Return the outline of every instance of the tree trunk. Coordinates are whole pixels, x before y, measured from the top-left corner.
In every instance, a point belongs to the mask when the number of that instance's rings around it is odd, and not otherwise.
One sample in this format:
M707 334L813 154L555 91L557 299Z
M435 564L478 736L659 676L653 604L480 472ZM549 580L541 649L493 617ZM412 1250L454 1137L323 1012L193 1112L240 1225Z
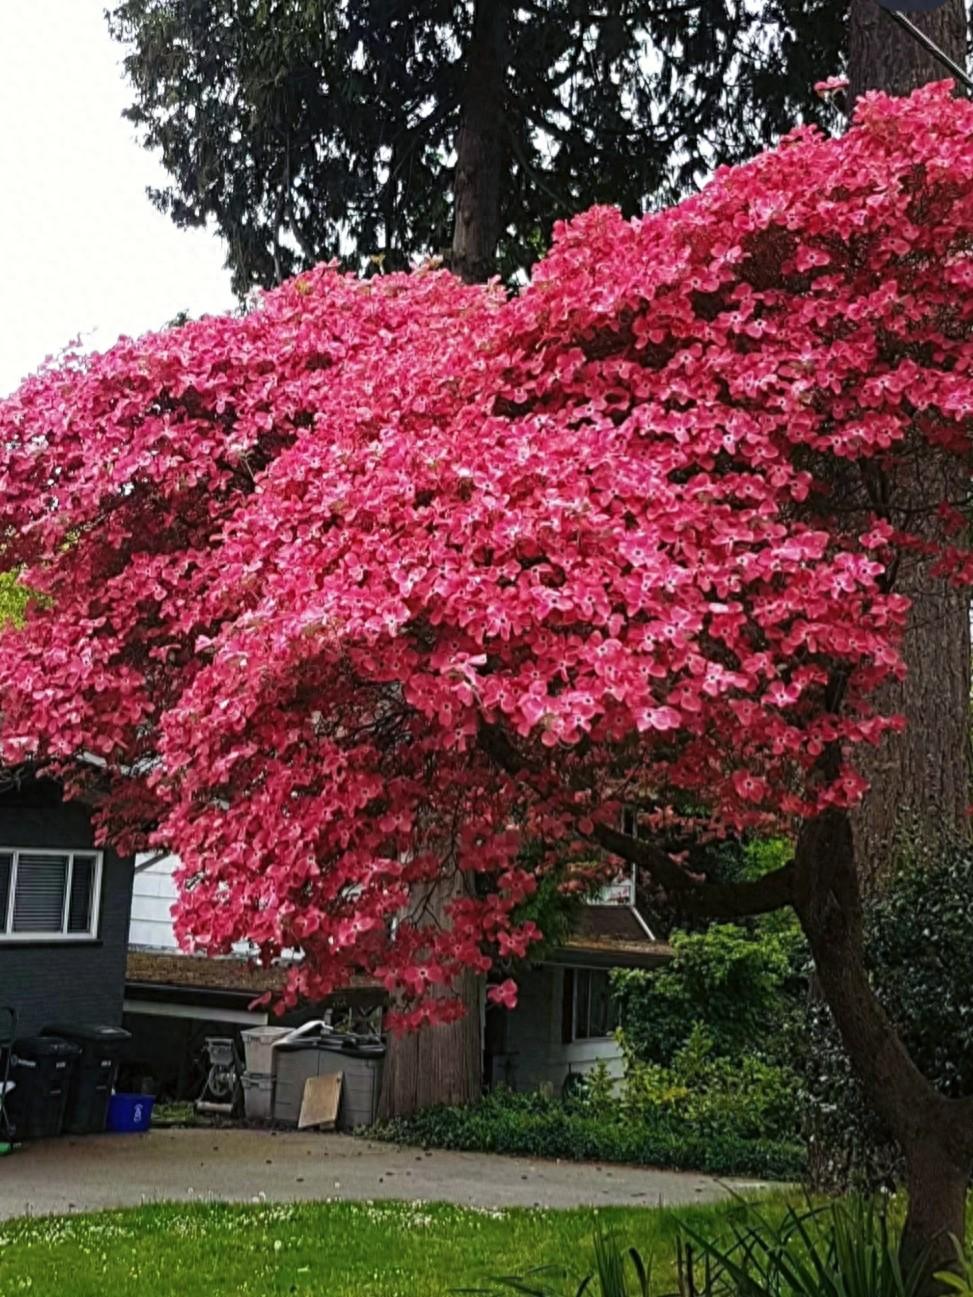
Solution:
M952 1142L942 1143L943 1129L941 1124L935 1135L931 1132L927 1139L908 1152L906 1158L906 1185L909 1207L901 1249L902 1264L907 1271L922 1263L927 1275L923 1297L935 1297L945 1290L934 1279L935 1274L955 1267L957 1259L957 1244L963 1245L965 1237L965 1207L971 1169L968 1159L958 1156Z
M906 680L888 687L879 701L881 709L904 714L907 724L904 734L887 736L876 753L863 760L861 768L873 787L855 818L856 855L864 886L876 886L887 873L898 817L905 814L928 839L945 832L967 832L970 787L969 754L970 647L969 596L929 577L926 562L910 558L901 565L895 588L913 601L903 649L907 672ZM930 81L941 80L949 74L917 41L882 12L876 0L851 0L849 23L849 96L851 104L868 89L903 95ZM919 531L931 531L936 525L936 507L945 499L963 499L968 491L963 468L952 455L939 459L928 449L920 458L897 465L890 471L887 486L892 520ZM965 0L945 0L933 13L908 15L961 67L966 63L967 22Z
M949 78L949 72L907 32L881 11L877 0L851 0L849 15L849 99L852 104L866 90L877 89L896 95L904 95L924 84ZM927 35L950 57L962 67L966 65L966 37L967 25L965 0L945 0L933 13L910 13L905 15Z
M503 151L502 140L507 43L508 5L505 0L476 0L471 42L467 57L467 73L461 124L457 135L454 192L455 215L451 267L467 283L484 282L496 272L496 255L500 232L500 188Z
M973 1116L969 1101L948 1100L918 1071L870 985L864 961L861 906L855 840L850 815L834 809L805 824L798 841L796 909L811 949L819 983L866 1097L905 1153L908 1208L901 1255L907 1267L923 1261L925 1274L922 1297L944 1292L933 1276L956 1260L953 1239L964 1238L966 1189L973 1171Z
M880 890L894 863L896 833L900 828L931 846L947 835L966 835L969 831L970 671L971 653L968 593L929 576L928 562L911 555L902 557L894 588L912 600L902 651L906 667L905 679L887 684L875 700L881 711L905 716L905 732L887 734L876 749L862 749L855 759L871 787L853 818L862 887ZM927 451L920 480L915 463L895 465L887 475L893 522L913 516L904 526L932 536L936 523L936 506L946 499L960 500L968 493L964 465L935 463L935 451ZM914 519L922 511L928 521L916 527Z
M507 60L507 0L477 0L466 64L466 82L461 123L456 142L457 157L454 184L455 217L451 267L468 283L487 281L495 272L499 236L504 82ZM422 1028L416 1032L390 1036L379 1105L380 1119L406 1116L431 1105L468 1103L479 1097L482 1086L482 1047L481 1014L484 983L481 977L467 972L453 992L461 996L466 1009L465 1017L454 1024ZM434 893L432 907L441 916L454 891L450 884Z
M457 157L454 182L455 217L451 267L467 283L487 281L495 272L497 244L499 240L504 82L506 72L508 5L506 0L477 0L469 49L462 119L456 142ZM430 1105L470 1103L481 1094L483 1057L481 1019L484 978L468 972L454 990L463 1000L467 1012L459 1022L389 1037L378 1115L383 1119L407 1116ZM432 907L441 915L454 891L449 885L434 894Z
M871 789L850 824L848 878L841 886L855 907L846 932L829 907L829 892L801 914L826 995L851 1058L869 1097L905 1153L909 1204L903 1247L905 1261L929 1251L927 1292L938 1291L931 1274L951 1258L950 1233L962 1238L966 1190L973 1164L969 1130L956 1131L956 1109L919 1075L870 991L863 963L858 902L858 886L877 887L889 873L898 818L907 813L911 830L930 840L945 832L968 832L970 660L969 597L930 577L927 562L912 558L902 563L894 587L912 600L903 650L907 671L904 681L887 687L879 706L905 715L906 732L887 736L876 753L861 762ZM851 0L849 19L849 105L870 88L901 95L949 74L917 41L880 10L877 0ZM963 500L968 492L963 468L928 450L911 460L905 457L889 470L885 484L890 520L914 531L931 533L936 526L936 506L945 499ZM966 0L945 0L934 12L909 16L951 58L965 67L967 34Z
M481 1017L484 985L483 978L468 970L451 992L462 999L466 1012L462 1019L450 1024L422 1027L415 1032L389 1034L378 1111L379 1120L407 1117L424 1108L440 1104L457 1105L471 1102L480 1096L482 1084L482 1034ZM446 912L449 901L461 893L467 882L461 874L436 886L429 895L423 897L423 913L427 922L438 925L449 921Z

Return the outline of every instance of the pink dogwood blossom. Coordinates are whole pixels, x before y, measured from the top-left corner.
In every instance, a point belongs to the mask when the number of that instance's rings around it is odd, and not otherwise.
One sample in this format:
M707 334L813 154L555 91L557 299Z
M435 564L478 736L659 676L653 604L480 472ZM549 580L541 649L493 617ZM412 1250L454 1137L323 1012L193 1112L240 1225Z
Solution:
M40 372L0 404L0 561L36 593L24 624L0 635L0 753L7 763L32 759L98 803L100 832L121 847L164 845L182 859L178 930L185 944L217 955L244 938L269 962L289 947L304 950L285 995L317 998L366 973L403 998L408 1026L458 1012L447 990L465 968L484 972L528 953L540 933L518 911L551 860L592 859L591 833L636 792L661 823L687 794L708 833L781 826L862 795L853 749L899 723L871 703L878 685L903 671L898 648L908 604L886 581L898 554L930 554L952 580L970 581L973 562L949 505L931 528L886 515L880 498L849 512L840 485L909 454L968 455L973 404L973 106L939 85L900 101L869 94L841 140L802 129L675 208L632 221L599 207L555 229L553 247L515 298L432 269L361 282L324 265L270 291L248 315L196 321ZM415 899L445 879L456 885L444 924L423 923ZM819 756L827 747L845 750L841 772L825 780ZM491 998L513 1004L514 984L506 977ZM540 864L522 852L525 840L546 844Z

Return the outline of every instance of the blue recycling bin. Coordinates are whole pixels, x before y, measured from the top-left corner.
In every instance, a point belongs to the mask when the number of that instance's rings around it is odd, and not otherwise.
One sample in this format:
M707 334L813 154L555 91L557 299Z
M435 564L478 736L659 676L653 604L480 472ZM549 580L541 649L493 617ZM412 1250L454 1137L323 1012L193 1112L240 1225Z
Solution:
M119 1133L138 1133L147 1131L150 1127L155 1098L150 1095L126 1093L114 1093L110 1099L107 1120L107 1131Z

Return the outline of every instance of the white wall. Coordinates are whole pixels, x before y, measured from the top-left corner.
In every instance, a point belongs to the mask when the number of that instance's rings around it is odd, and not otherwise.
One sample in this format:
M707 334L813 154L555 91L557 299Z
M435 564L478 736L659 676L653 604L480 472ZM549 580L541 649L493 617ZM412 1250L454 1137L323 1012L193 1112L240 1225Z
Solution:
M563 987L564 968L542 964L520 979L517 1008L509 1013L505 1026L505 1052L497 1057L493 1069L493 1078L517 1090L528 1091L549 1083L557 1095L570 1072L586 1072L598 1061L603 1061L614 1078L621 1078L623 1071L622 1050L613 1036L565 1043L562 1039ZM507 1011L501 1009L490 1009L490 1013Z
M134 880L129 940L129 945L160 951L178 952L179 948L173 929L171 910L177 895L176 887L173 876L179 864L178 856L166 856L144 870L137 867L142 863L154 858L158 853L136 855L136 871ZM253 953L248 942L238 942L233 947L234 954L245 957ZM290 959L299 958L295 951L284 951L284 957Z
M151 949L176 951L178 946L173 930L170 909L176 898L176 890L172 875L178 864L177 858L169 856L145 869L138 870L139 864L151 858L148 854L136 856L136 869L133 891L129 944Z

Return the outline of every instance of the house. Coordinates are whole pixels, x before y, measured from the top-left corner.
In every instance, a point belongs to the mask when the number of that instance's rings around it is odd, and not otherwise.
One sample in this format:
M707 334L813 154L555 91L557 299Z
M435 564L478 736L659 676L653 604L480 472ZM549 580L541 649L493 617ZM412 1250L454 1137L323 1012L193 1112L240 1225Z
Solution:
M637 908L634 873L603 892L593 904L584 905L573 935L519 977L519 1001L515 1010L489 1009L484 1013L484 1073L486 1084L529 1090L545 1085L559 1090L600 1061L617 1077L622 1072L622 1054L616 1038L609 974L616 967L652 968L672 958L671 947L658 940ZM253 1005L258 996L281 989L286 968L257 969L247 962L245 946L233 957L212 959L179 952L170 913L175 897L175 858L142 857L136 866L123 1023L134 1035L132 1054L161 1087L183 1098L198 1094L203 1078L201 1057L206 1036L231 1035L247 1027L279 1022L266 1007ZM385 997L381 988L371 983L350 988L324 1005L308 1005L282 1020L295 1026L328 1010L355 1028L378 1026Z
M286 964L262 969L248 962L246 945L239 946L235 957L212 958L180 952L170 912L177 895L173 876L178 864L176 857L156 854L136 858L124 1004L124 1026L133 1034L130 1051L133 1069L152 1079L162 1091L180 1099L199 1096L207 1067L203 1054L207 1036L234 1036L250 1027L281 1024L297 1026L330 1010L332 1018L358 1030L379 1028L385 992L374 983L352 987L322 1004L309 1004L281 1018L274 1015L270 1007L253 1003L269 992L271 996L282 989L286 978Z
M560 1093L596 1064L604 1063L613 1079L623 1074L623 1054L615 1034L617 1023L611 988L611 970L618 968L654 968L672 959L672 947L658 939L637 907L634 871L583 907L572 935L519 980L518 1004L514 1011L489 1010L485 1019L485 1079L488 1085L504 1084L510 1089L528 1091L544 1087Z
M16 1009L20 1035L33 1034L51 1022L121 1025L134 861L95 845L89 811L82 803L64 801L59 783L24 772L7 772L0 776L0 1004Z

